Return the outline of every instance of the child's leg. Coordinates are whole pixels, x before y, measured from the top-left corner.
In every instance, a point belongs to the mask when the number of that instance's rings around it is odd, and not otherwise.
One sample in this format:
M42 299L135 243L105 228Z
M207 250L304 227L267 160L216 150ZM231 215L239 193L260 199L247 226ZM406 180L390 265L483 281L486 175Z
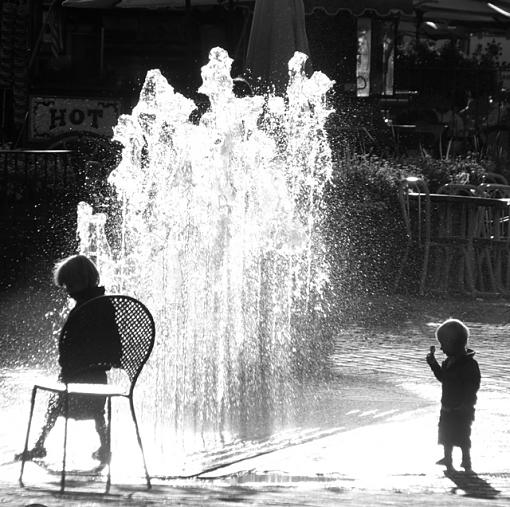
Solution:
M100 439L100 448L108 449L109 445L108 438L108 434L104 414L100 414L95 417L95 427Z
M51 397L49 401L44 424L39 437L35 444L34 449L43 449L44 447L45 441L48 435L53 428L58 418L61 414L61 406L60 397L57 395Z
M444 450L444 457L440 460L436 464L447 466L445 467L449 470L452 469L452 454L453 446L449 444L443 444Z
M461 447L462 453L462 461L460 466L466 470L466 471L470 471L471 470L471 466L470 447L468 446L463 446Z
M100 446L92 455L93 458L98 460L102 463L106 463L109 461L110 451L110 445L107 428L105 420L104 413L100 413L95 418L95 424L96 430L99 436L100 442Z
M50 398L47 409L45 418L45 422L42 428L41 433L34 446L32 449L15 455L15 459L22 460L20 459L31 460L34 458L42 458L46 456L46 450L44 446L47 436L54 426L59 415L61 415L61 405L59 396L55 395Z

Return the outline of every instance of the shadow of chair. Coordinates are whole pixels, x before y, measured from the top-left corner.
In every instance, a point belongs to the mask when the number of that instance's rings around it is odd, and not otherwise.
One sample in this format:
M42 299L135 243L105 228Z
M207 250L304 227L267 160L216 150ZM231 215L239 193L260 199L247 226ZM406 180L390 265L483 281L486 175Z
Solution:
M500 493L500 491L496 489L489 483L479 476L474 472L446 471L444 473L447 478L449 478L455 485L454 490L460 489L460 490L464 491L466 496L474 498L487 499L495 499Z
M23 476L36 397L38 390L54 393L63 400L63 411L61 415L65 418L63 452L60 492L65 491L67 447L68 419L73 418L68 408L81 396L106 398L107 404L107 439L109 448L111 441L111 398L123 398L128 400L132 419L135 427L137 440L141 452L147 486L150 490L151 485L135 410L133 396L135 386L140 374L152 351L155 339L155 325L151 314L142 303L128 296L118 295L109 295L91 299L78 308L67 320L61 333L61 340L65 340L69 334L67 330L72 326L79 329L85 336L88 330L94 332L94 323L98 315L104 314L105 307L113 308L115 321L120 338L121 346L120 368L125 372L129 380L129 387L106 384L96 384L49 382L41 382L34 385L32 391L30 410L20 474L19 483L23 487ZM106 491L108 494L111 484L110 449L108 449Z

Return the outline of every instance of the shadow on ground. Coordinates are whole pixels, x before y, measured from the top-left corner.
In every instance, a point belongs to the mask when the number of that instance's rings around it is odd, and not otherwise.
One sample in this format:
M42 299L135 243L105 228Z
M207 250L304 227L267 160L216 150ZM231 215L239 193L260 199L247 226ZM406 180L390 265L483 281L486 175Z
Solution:
M451 472L445 471L445 476L451 480L455 485L452 492L457 493L458 489L464 491L465 495L473 498L488 499L494 499L499 495L500 491L494 488L487 481L480 477L474 472L465 472L453 471Z

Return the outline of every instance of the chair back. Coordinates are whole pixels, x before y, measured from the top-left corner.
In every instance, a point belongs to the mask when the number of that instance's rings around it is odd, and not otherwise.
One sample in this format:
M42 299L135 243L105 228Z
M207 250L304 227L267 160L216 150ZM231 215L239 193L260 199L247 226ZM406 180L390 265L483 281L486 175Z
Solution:
M482 183L487 183L491 184L491 183L504 185L508 185L508 181L507 180L502 174L492 172L488 172L482 175Z
M155 342L155 326L153 318L148 309L139 301L129 296L121 295L106 295L91 299L72 311L62 331L59 344L61 362L64 371L64 364L77 355L81 364L96 365L105 364L107 369L111 366L121 368L125 371L130 381L130 392L132 392L139 375L151 353Z
M480 194L486 197L493 198L510 198L510 185L503 184L489 183L483 183L478 186Z
M467 184L453 183L449 183L440 187L437 192L439 194L453 195L468 196L480 196L479 187L473 185Z
M415 243L420 247L425 245L430 242L430 196L428 187L425 181L416 177L407 177L400 182L398 195L408 239L409 242Z

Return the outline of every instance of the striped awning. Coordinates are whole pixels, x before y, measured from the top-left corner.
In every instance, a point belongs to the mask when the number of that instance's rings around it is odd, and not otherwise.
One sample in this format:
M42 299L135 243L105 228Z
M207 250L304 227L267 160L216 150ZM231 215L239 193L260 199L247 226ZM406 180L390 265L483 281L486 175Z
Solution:
M304 0L305 8L305 12L309 14L315 10L321 10L331 15L335 15L342 11L348 11L352 14L358 16L372 12L380 16L387 16L393 14L404 14L413 15L413 0Z

